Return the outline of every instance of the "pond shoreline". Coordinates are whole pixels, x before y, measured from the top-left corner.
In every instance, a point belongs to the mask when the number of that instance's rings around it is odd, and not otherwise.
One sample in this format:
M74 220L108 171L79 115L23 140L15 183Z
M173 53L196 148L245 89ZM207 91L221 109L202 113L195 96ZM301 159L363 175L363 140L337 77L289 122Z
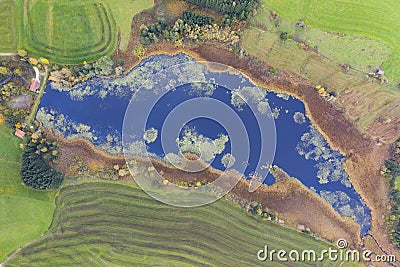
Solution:
M248 192L249 184L249 180L241 179L230 193L238 199L244 199L247 201L256 201L269 208L269 210L285 221L285 224L295 229L298 224L302 224L308 227L314 232L318 233L321 237L327 240L336 240L345 236L351 246L357 248L360 241L360 227L355 221L341 217L332 207L317 194L305 186L298 180L287 177L280 177L276 183L271 186L263 185L253 193ZM126 159L122 156L110 155L95 146L89 141L85 139L78 139L68 140L63 137L53 135L49 133L48 138L57 139L60 145L61 153L61 158L57 161L56 168L67 174L71 171L69 169L74 159L75 155L79 155L85 165L90 166L104 167L112 169L114 165L124 166ZM193 175L183 172L173 167L158 159L153 159L152 163L159 172L162 171L164 177L170 181L193 181ZM209 167L197 174L198 180L211 182L220 176L222 172L213 168ZM140 157L134 159L140 163L148 163L148 160ZM134 182L133 178L128 175L119 179L126 179Z
M311 83L297 75L278 70L275 75L268 73L268 65L264 63L254 65L250 58L240 58L219 44L212 45L187 46L183 48L177 48L170 44L150 45L146 56L133 62L127 72L136 66L144 59L159 54L175 55L179 53L184 53L199 61L213 61L237 68L249 77L253 83L261 87L272 88L272 91L291 95L299 99L304 103L307 115L310 119L312 124L325 138L331 147L346 156L345 168L354 187L371 211L371 231L375 238L387 248L392 248L386 233L386 225L379 211L385 210L388 202L385 182L379 174L378 170L388 152L388 145L376 147L373 141L362 137L354 125L349 122L335 105L322 99L313 87ZM100 158L106 162L116 160L121 158L108 155L96 148L87 141L78 140L70 142L62 142L66 149L79 150L83 147L89 151L91 151L87 157ZM354 233L353 222L339 223L341 216L333 229L341 225L339 232L348 230L349 238ZM334 235L321 230L321 236L331 240ZM299 189L303 195L313 192L304 186ZM359 237L352 236L350 240L352 244L360 243ZM308 201L312 205L321 207L316 198ZM268 196L267 191L261 190L266 196L259 196L261 204ZM295 218L294 214L287 214L287 222L291 221L290 217ZM281 191L281 197L277 193L276 198L280 199L284 195ZM328 213L338 215L333 210ZM74 142L80 144L78 149ZM82 146L82 141L88 144ZM280 210L275 211L280 214ZM303 218L308 217L303 214ZM337 235L336 239L341 237Z
M347 158L344 165L346 171L352 184L371 211L371 233L380 243L392 253L399 254L398 250L390 242L387 232L386 220L381 216L385 213L388 202L388 191L385 180L378 171L389 154L390 145L377 146L375 141L370 138L364 138L355 126L347 120L338 106L321 98L313 84L298 75L279 70L274 74L267 73L269 66L265 63L253 64L250 58L241 58L220 46L201 45L190 49L190 54L196 54L198 58L225 64L238 69L250 77L255 84L262 87L271 88L276 92L286 93L300 99L305 105L306 113L312 124L326 139L332 149L337 150Z

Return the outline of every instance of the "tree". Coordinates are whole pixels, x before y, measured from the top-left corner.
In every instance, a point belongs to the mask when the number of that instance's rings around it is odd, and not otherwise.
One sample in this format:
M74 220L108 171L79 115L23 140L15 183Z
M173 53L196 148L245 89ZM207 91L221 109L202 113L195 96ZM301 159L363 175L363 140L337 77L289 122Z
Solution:
M14 71L15 74L21 76L23 75L23 72L21 68L16 68Z
M18 50L18 55L22 57L26 57L28 54L26 50Z
M99 59L93 64L96 74L101 75L107 76L112 74L114 70L114 61L108 56L103 56Z
M29 62L33 65L36 65L34 66L38 65L39 62L38 61L36 58L29 58Z
M7 67L1 66L0 67L0 73L1 75L5 75L9 72L8 71Z
M41 57L40 59L39 59L41 63L45 65L49 65L49 60L46 58Z
M150 37L145 36L144 38L143 35L140 39L140 43L143 45L149 45L151 42L149 38Z

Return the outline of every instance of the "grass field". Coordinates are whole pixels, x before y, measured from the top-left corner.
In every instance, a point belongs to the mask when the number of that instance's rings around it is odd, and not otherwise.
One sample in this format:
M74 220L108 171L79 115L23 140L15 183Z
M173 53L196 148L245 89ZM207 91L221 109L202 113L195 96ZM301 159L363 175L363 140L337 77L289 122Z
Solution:
M18 48L19 35L18 31L17 22L18 24L17 8L15 0L4 0L0 2L0 52L15 52Z
M262 3L269 8L277 11L280 15L293 21L304 20L306 24L314 28L370 38L372 42L380 41L382 44L376 43L373 47L376 51L376 56L383 54L387 55L388 51L390 55L385 61L383 68L389 78L400 80L400 35L398 31L398 26L400 5L400 1L387 0L379 1L378 5L375 1L363 0L358 1L344 0L325 1L313 0L304 1L298 0L263 0ZM349 47L343 46L344 51L331 51L337 54L351 55L346 51ZM359 48L357 41L349 49ZM369 49L369 45L364 44L363 47ZM390 53L391 49L394 53ZM361 57L360 61L363 61Z
M380 40L368 38L362 36L344 35L331 32L327 32L308 22L307 18L311 16L317 2L308 5L295 1L262 1L257 14L250 22L251 27L244 32L242 45L248 53L256 56L275 67L301 75L317 85L319 84L339 93L338 101L345 107L346 114L350 121L354 122L362 133L366 133L389 143L395 141L399 133L392 124L383 125L381 130L375 129L377 119L384 117L394 119L400 115L400 105L399 90L396 83L393 79L387 85L381 85L365 77L367 73L384 64L384 62L391 59L395 47ZM280 41L279 32L288 31L290 38L304 40L313 48L317 49L318 53L311 50L307 50L300 44L291 39L285 42ZM278 29L269 19L271 9L277 9L281 25ZM295 22L302 18L310 27L303 29L295 28ZM338 64L350 64L353 69L345 73ZM317 4L321 4L327 1L321 1ZM358 23L352 26L357 28ZM381 137L376 133L380 131Z
M102 0L107 3L110 8L118 26L121 32L121 36L120 49L125 50L129 42L130 35L131 31L131 25L133 17L140 12L145 9L151 8L154 4L154 0L121 0L117 1L113 0Z
M118 28L121 32L120 49L126 49L130 38L132 17L141 11L153 6L154 0L125 0L121 1L107 0L85 0L81 1L75 0L60 1L52 0L38 0L34 1L26 0L21 1L13 0L2 0L0 4L0 52L14 52L18 49L26 49L32 57L47 57L53 62L64 64L74 64L86 61L93 61L103 55L111 55L117 46Z
M13 136L12 132L3 125L0 128L0 215L0 263L4 260L8 254L12 252L19 247L36 238L45 232L50 225L54 208L54 192L39 192L28 189L23 186L19 175L20 165L20 159L22 150L19 148L20 140Z
M304 29L294 27L296 21L284 17L280 17L281 26L277 28L274 23L269 20L271 9L265 3L258 8L259 15L252 19L252 25L256 27L259 26L268 32L276 34L280 32L288 32L291 37L306 41L311 48L317 47L319 53L339 63L351 65L353 68L361 71L365 73L373 71L378 67L381 67L384 63L389 58L393 51L390 46L380 41L364 37L349 35L343 35L338 33L328 32L317 28L309 27Z
M39 0L35 1L24 1L23 10L23 27L24 41L22 45L30 54L37 57L42 56L49 58L52 61L60 63L81 63L85 60L90 61L97 59L100 55L111 54L114 50L116 46L116 39L117 31L115 22L108 8L102 2L93 0L75 1L70 1Z
M57 198L55 215L50 229L45 235L23 249L9 262L7 266L23 266L27 265L42 266L237 266L260 266L256 253L266 245L276 249L313 249L320 251L329 247L328 243L317 241L301 233L273 224L262 221L244 213L240 208L224 200L219 201L211 205L192 209L180 208L164 205L151 198L139 189L125 185L106 183L90 183L64 187ZM324 263L328 266L339 266L341 263L330 264ZM275 261L272 266L285 266ZM296 266L308 266L304 263L296 263ZM267 262L266 266L272 265Z

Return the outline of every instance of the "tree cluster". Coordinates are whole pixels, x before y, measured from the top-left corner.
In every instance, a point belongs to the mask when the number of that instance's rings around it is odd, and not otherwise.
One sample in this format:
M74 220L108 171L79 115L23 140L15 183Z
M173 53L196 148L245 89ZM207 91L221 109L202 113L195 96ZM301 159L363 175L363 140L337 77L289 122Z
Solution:
M61 184L64 178L64 176L61 172L57 171L52 168L47 164L38 150L38 143L34 143L30 141L25 147L22 157L22 164L20 173L22 180L25 185L34 189L42 190L51 189L57 189Z
M260 216L264 218L268 218L273 221L277 220L277 218L274 214L270 213L267 207L263 208L261 204L255 201L249 203L247 203L245 207L246 211L250 213L255 216Z
M389 194L391 200L392 212L389 218L389 224L392 228L389 233L393 243L400 248L400 191L397 184L397 179L400 175L400 164L394 160L390 159L385 162L385 172L386 176L389 180L390 190L390 196Z
M97 75L102 76L108 76L114 73L115 69L114 68L114 61L111 57L107 56L103 56L93 63L86 63L82 65L76 65L71 68L71 71L74 77L93 77Z
M55 160L59 155L58 150L59 152L59 146L57 141L53 141L46 138L48 137L43 133L39 131L32 133L31 137L30 142L36 145L36 153L41 155L44 159L53 160Z
M9 105L9 101L13 98L22 94L26 92L26 87L22 83L17 80L17 82L12 81L0 86L0 113L5 117L4 121L6 122L8 126L12 128L16 124L23 121L29 113L29 109L19 108L14 108Z
M247 20L251 15L254 11L258 3L258 0L185 0L188 2L202 7L209 8L223 14L226 14L233 18L236 18L240 20Z
M233 30L230 26L226 25L222 26L212 22L212 19L206 16L199 15L191 12L184 12L183 18L187 20L177 19L173 25L166 25L164 30L160 33L159 31L150 34L149 31L150 27L142 26L141 29L141 43L145 45L151 42L158 42L161 40L164 42L175 42L176 46L183 46L183 39L189 40L197 43L203 41L213 41L226 42L232 44L239 42L239 35L237 31ZM133 51L134 55L139 51ZM205 24L201 26L197 23ZM194 27L190 25L194 23ZM149 34L152 36L150 39Z
M160 36L166 28L167 26L165 20L161 19L155 24L151 24L146 26L142 26L140 30L140 40L141 44L146 45L147 45L154 42L155 43L159 42L159 40L158 36Z
M9 101L12 97L18 96L26 92L26 88L21 82L17 80L17 83L13 81L11 81L1 86L0 87L0 103L5 103Z
M7 126L13 128L18 123L20 123L25 120L29 113L29 110L19 108L19 109L8 108L4 108L4 110L1 110L2 109L0 106L0 109L2 113L3 113L5 118L4 121L6 122Z
M208 16L204 16L194 13L190 11L184 11L183 14L183 20L184 24L187 24L193 27L197 24L199 26L207 25L211 25L213 23L213 19L212 18Z

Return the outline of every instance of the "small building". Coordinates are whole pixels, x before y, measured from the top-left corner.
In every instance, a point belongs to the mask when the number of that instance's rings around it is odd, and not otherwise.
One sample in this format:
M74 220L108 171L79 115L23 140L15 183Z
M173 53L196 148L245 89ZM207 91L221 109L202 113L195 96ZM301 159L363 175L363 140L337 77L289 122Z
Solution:
M384 71L380 69L377 69L375 72L376 75L383 76L385 75Z
M303 20L301 20L297 22L295 26L298 28L307 28L307 26Z
M299 224L299 226L298 224L296 228L301 231L304 232L306 229L304 225Z
M36 93L40 86L40 74L39 70L35 65L33 68L35 72L35 78L33 78L29 89L30 91Z
M36 93L40 86L40 82L39 80L35 78L36 79L32 79L32 82L31 82L29 90L32 92Z
M17 129L19 130L16 130L15 135L16 136L22 139L24 138L25 134L25 132L21 130Z

